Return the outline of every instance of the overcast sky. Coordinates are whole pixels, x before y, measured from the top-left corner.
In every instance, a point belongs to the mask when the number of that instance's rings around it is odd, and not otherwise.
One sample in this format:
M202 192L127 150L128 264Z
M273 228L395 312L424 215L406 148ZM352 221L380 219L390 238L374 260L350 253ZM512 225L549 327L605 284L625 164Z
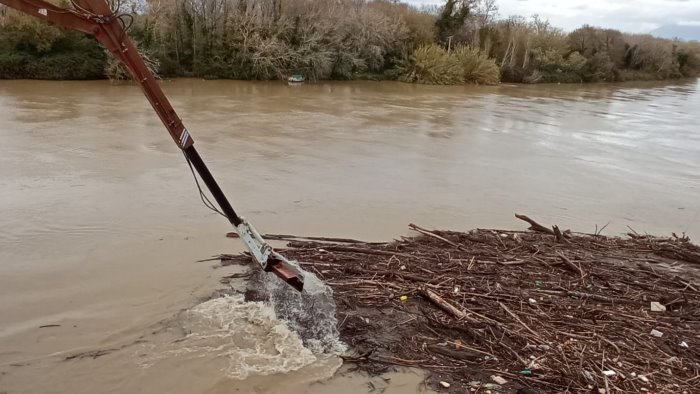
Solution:
M669 24L690 24L700 26L700 0L496 0L500 16L521 15L526 16L537 14L548 19L555 26L570 30L585 24L597 26L614 28L629 32L648 32L662 25ZM414 4L443 4L444 0L407 0Z

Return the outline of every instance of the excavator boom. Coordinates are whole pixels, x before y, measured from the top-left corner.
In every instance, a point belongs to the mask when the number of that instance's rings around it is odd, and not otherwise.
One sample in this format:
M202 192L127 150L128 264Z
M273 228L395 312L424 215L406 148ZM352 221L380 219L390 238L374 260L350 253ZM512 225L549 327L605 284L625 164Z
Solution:
M273 273L299 291L303 290L303 275L300 270L271 248L258 233L252 225L236 213L194 146L194 140L175 111L124 29L119 17L110 7L107 0L71 0L72 8L62 8L42 0L0 0L0 3L56 26L75 30L92 35L127 68L134 82L138 83L143 92L175 143L183 152L189 164L194 168L217 202L223 214L232 224L254 259L267 271Z

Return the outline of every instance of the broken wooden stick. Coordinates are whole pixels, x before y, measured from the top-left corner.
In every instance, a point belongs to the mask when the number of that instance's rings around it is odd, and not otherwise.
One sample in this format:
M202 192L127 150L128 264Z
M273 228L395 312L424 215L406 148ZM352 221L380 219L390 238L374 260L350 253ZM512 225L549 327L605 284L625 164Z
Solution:
M613 298L595 294L590 294L581 292L573 291L539 290L536 292L547 294L574 297L582 299L592 299L597 301L615 304L629 303L633 303L633 301L622 299Z
M420 288L419 293L437 306L444 311L457 318L462 319L467 317L467 313L464 311L459 309L448 302L434 292L426 288Z
M483 359L483 355L478 353L460 350L454 350L447 348L443 346L435 345L428 345L428 349L430 352L438 354L459 360L475 361Z
M538 333L537 333L528 326L515 314L509 309L501 302L498 302L499 306L507 313L512 317L524 328L533 335L539 340L543 342L544 342Z
M565 237L565 236L560 230L558 226L554 225L553 227L552 225L553 234L554 232L556 242L565 243L570 243Z
M582 280L583 279L585 278L585 274L580 266L575 265L569 258L565 256L561 253L557 251L556 253L567 267L574 272L580 274Z
M427 230L420 227L412 223L410 225L409 223L409 228L422 234L442 241L446 243L459 249L464 249L462 246L455 243L447 239Z
M518 214L515 214L515 217L528 223L531 225L530 229L534 231L548 234L553 235L554 235L554 231L542 225L531 219L527 216Z

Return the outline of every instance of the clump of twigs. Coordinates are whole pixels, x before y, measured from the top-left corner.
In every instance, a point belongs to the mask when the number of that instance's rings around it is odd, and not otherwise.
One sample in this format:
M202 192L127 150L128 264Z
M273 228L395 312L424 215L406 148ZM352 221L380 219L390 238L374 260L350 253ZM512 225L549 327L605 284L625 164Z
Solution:
M582 393L685 393L700 392L700 250L686 236L663 238L631 233L625 238L577 233L546 227L523 215L515 215L531 224L532 231L475 230L468 232L432 231L413 225L408 226L419 235L387 243L365 243L356 240L267 235L268 239L289 240L284 256L299 261L306 270L312 271L334 289L342 339L356 351L346 359L363 369L377 372L387 365L404 365L432 371L437 380L451 384L445 391L483 393L486 389L503 392ZM222 260L241 260L249 257L226 255Z

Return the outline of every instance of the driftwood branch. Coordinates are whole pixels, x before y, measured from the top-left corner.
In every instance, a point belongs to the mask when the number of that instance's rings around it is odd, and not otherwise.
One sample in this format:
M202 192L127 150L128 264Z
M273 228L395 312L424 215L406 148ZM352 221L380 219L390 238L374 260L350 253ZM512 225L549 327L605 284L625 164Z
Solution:
M442 355L458 360L462 360L475 361L483 358L482 354L460 350L455 350L447 348L443 346L433 345L429 345L427 349L433 353Z
M466 312L457 308L445 300L434 292L430 290L425 288L421 288L419 292L423 296L444 311L455 317L459 319L463 319L467 316Z
M411 258L411 255L404 253L385 250L377 249L372 249L371 247L352 246L348 246L332 244L316 244L318 250L324 250L328 252L342 252L363 254L385 256L394 257L392 256L407 258ZM309 244L302 241L292 241L287 246L294 248L303 247ZM364 244L368 246L372 245Z
M558 226L554 225L553 227L552 225L553 234L554 232L556 242L563 243L570 243L570 242L566 237L566 233L562 233L559 228Z
M509 309L501 302L498 302L498 303L502 309L512 317L522 326L528 331L535 336L538 340L542 341L538 333L537 333L528 326L515 314Z
M442 241L446 243L459 249L463 249L463 247L447 239L427 230L418 226L414 224L409 224L409 228L422 234Z
M557 254L564 264L572 271L579 274L583 280L584 277L585 279L585 274L580 266L575 265L570 259L561 253L557 251Z
M525 215L517 214L515 214L515 217L526 222L530 224L530 229L534 231L548 234L553 235L554 235L554 231L538 223L532 219Z

